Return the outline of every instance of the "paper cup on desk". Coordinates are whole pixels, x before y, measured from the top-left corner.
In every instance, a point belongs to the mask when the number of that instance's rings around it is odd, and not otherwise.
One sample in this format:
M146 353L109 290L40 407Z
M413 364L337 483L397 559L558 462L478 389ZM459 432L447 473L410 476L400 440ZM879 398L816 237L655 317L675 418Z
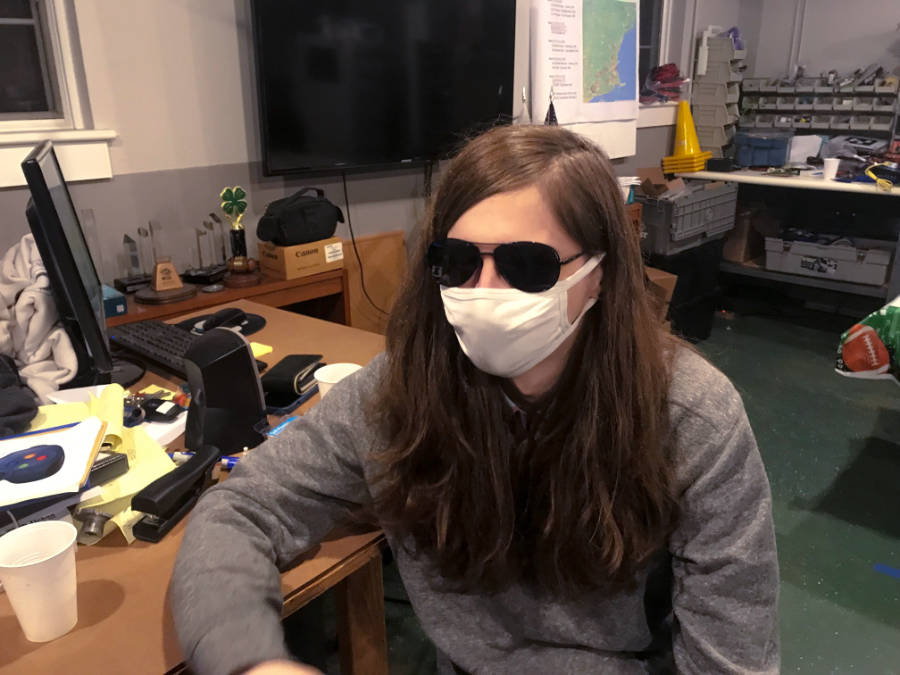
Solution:
M840 160L839 158L824 158L824 165L823 174L825 180L835 180L838 171Z
M360 365L351 363L337 363L324 366L315 371L314 375L318 385L320 396L323 396L329 391L333 385L345 377L362 368Z
M45 642L58 638L72 629L77 622L77 591L75 567L75 546L77 530L72 524L64 521L45 521L26 525L11 531L0 537L0 580L26 638L33 642Z

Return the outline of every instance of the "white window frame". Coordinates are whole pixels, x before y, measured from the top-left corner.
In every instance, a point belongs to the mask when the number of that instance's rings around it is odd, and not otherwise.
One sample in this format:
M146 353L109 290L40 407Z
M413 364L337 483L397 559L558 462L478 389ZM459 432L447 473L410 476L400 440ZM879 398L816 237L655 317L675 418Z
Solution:
M641 128L674 125L676 120L677 102L669 102L653 104L640 104L638 114L637 127ZM678 54L676 59L669 53L670 45L670 38L672 27L672 0L662 0L662 8L660 26L660 39L659 52L661 64L675 61L681 64L682 60ZM680 66L683 73L684 68Z
M79 80L76 72L73 45L71 37L73 22L70 13L71 9L64 0L38 0L46 15L46 25L42 25L41 36L46 42L47 57L52 60L52 68L58 89L61 117L12 120L0 120L0 133L28 132L50 130L68 130L85 128L85 116L80 94ZM35 21L41 21L41 17L35 17Z
M20 163L35 145L45 140L54 142L64 175L68 182L109 178L113 176L108 145L117 135L115 131L93 129L84 76L80 69L80 47L75 40L76 31L73 3L68 0L40 0L47 19L42 35L48 42L47 46L56 77L61 111L60 117L0 121L0 188L23 186L25 182Z

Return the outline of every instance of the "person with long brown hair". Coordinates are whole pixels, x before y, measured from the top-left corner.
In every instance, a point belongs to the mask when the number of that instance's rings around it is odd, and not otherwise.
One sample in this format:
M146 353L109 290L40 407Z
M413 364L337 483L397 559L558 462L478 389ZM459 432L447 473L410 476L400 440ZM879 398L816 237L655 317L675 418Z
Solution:
M741 399L727 379L689 347L667 333L644 273L638 233L629 221L611 165L597 145L559 127L511 126L495 128L469 142L444 170L388 326L386 352L340 383L302 419L249 454L228 480L203 495L189 523L173 576L173 613L184 650L197 672L311 672L289 660L279 624L281 599L278 571L341 523L368 513L384 529L417 616L437 648L441 673L775 673L779 666L777 617L778 573L769 485Z

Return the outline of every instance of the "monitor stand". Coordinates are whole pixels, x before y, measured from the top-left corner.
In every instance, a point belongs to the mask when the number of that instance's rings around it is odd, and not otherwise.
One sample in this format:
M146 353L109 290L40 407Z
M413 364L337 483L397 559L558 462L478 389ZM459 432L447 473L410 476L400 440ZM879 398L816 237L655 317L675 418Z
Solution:
M113 368L111 375L111 382L127 388L137 382L144 374L145 368L134 362L115 357L112 358Z

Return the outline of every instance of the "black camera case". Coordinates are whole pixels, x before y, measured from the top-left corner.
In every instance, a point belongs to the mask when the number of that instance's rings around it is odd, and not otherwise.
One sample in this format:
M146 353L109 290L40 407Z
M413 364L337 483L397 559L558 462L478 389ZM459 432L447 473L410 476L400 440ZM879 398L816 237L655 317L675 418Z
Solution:
M338 221L344 223L342 210L324 196L324 191L318 188L306 187L288 197L271 202L267 207L257 226L257 237L262 241L267 241L279 246L292 246L330 238L334 235Z

